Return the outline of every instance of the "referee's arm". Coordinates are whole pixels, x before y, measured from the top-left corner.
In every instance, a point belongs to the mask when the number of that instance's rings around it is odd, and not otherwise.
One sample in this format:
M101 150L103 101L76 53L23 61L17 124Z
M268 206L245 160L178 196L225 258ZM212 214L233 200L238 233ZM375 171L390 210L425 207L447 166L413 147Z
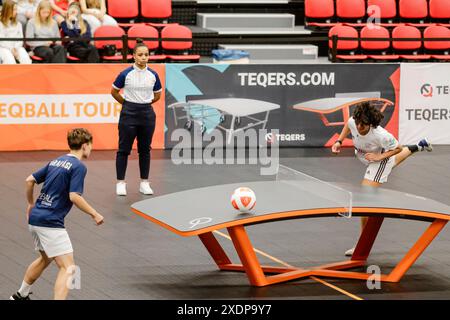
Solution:
M120 89L117 89L113 87L111 89L111 94L115 100L121 104L125 103L124 102L124 99L122 95L120 93Z
M161 92L163 91L159 90L161 91L154 92L154 97L151 103L152 104L156 103L159 99L160 101L161 96Z

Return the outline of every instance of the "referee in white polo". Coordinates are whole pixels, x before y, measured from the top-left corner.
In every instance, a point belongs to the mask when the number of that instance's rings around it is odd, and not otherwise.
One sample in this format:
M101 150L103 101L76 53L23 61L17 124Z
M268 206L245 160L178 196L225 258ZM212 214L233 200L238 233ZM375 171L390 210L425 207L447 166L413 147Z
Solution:
M138 147L140 176L141 180L139 190L142 194L149 195L153 194L148 178L150 169L150 152L152 139L155 128L156 115L151 105L160 99L162 88L158 74L153 70L147 66L149 55L149 51L145 44L139 38L133 52L134 64L120 73L112 85L111 94L122 106L118 127L119 133L119 142L118 151L116 157L116 172L117 176L116 195L123 196L127 195L125 176L127 167L128 157L130 153L135 139L137 138ZM119 92L123 88L123 97Z

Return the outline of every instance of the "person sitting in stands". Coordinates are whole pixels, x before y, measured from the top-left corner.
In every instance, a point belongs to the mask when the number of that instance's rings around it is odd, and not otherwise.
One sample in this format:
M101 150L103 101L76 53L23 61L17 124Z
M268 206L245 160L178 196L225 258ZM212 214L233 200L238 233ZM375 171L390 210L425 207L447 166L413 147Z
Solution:
M90 24L91 32L92 36L94 36L95 30L99 27L103 25L110 25L117 26L116 20L110 16L106 14L106 7L105 0L79 0L80 5L83 19L84 19Z
M26 32L26 38L60 38L60 33L56 21L55 22L51 15L52 10L50 2L47 0L42 0L39 5L36 12L35 17L28 21ZM33 41L28 43L36 56L42 58L44 63L66 63L66 52L64 47L59 42L47 41Z
M85 63L98 63L100 60L98 50L90 43L91 37L91 33L89 25L81 16L81 10L78 3L72 3L68 8L66 19L61 24L61 28L63 32L63 36L73 38L82 38L82 40L72 40L67 43L66 47L70 55L78 58Z
M18 7L17 8L17 19L22 25L23 29L23 33L25 34L26 26L28 21L33 18L37 8L41 0L20 0L16 1Z
M4 0L1 12L0 23L0 38L23 38L23 34L22 25L17 22L17 4L11 0ZM16 64L16 60L23 64L31 64L32 62L27 52L23 46L23 41L0 41L0 60L5 64Z
M53 11L53 17L56 21L58 24L59 27L61 24L65 19L69 5L74 2L77 2L74 0L50 0Z

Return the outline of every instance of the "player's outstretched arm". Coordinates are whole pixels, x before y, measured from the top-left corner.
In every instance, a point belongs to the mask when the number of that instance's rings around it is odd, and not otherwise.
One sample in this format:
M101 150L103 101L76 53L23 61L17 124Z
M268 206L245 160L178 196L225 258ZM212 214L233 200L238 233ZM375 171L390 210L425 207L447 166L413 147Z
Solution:
M333 144L331 148L333 153L337 154L338 152L339 154L340 150L342 143L346 137L350 134L350 130L348 126L348 123L346 123L339 136L338 140Z
M69 196L72 203L78 208L82 211L89 215L93 218L97 225L101 225L104 221L104 220L103 216L98 213L93 207L89 205L87 201L80 195L79 194L74 192L70 192Z
M402 151L403 147L400 145L399 146L392 150L390 150L380 154L370 153L366 153L364 157L365 157L365 159L371 162L376 162L381 161L385 159L396 155Z

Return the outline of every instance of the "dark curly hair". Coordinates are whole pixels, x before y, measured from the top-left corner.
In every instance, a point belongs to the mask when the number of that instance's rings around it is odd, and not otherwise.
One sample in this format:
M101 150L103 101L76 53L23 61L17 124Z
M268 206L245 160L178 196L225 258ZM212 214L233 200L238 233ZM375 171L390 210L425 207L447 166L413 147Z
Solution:
M380 125L381 121L383 120L384 116L370 101L365 101L357 104L355 109L353 113L353 118L356 123L362 123L371 126L375 128Z

